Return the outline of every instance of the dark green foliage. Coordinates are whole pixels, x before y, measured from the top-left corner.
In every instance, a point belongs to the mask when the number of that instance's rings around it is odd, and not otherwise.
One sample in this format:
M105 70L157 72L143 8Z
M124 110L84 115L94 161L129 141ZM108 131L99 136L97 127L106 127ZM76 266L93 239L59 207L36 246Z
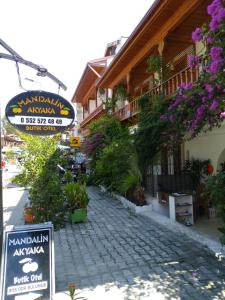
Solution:
M129 173L126 177L122 178L121 182L120 183L120 188L119 188L122 195L127 195L127 193L130 189L134 189L135 187L140 186L141 182L141 177L140 175Z
M50 137L43 137L21 134L20 136L24 143L23 146L24 154L25 152L24 158L21 163L22 167L23 167L23 171L20 175L16 176L14 182L22 186L30 186L38 179L42 172L45 165L48 160L55 152L57 148L57 144L60 136Z
M141 111L139 115L138 122L138 128L135 137L135 142L138 152L141 169L144 171L145 169L150 163L154 157L163 145L167 142L168 138L166 134L167 124L165 121L160 118L167 108L168 105L163 94L156 97L153 102L149 96L146 95L139 99Z
M64 225L65 206L63 192L61 187L61 183L57 168L57 165L60 161L60 151L56 150L51 157L49 157L35 181L33 182L29 192L30 203L33 208L35 212L35 223L40 223L48 221L52 221L56 230Z
M117 101L122 100L122 101L130 99L129 98L129 93L128 95L126 88L122 85L120 84L116 86L113 91L113 96L111 98L107 98L104 103L105 107L105 110L111 115L115 108L116 107Z
M194 186L195 188L200 184L201 180L207 176L208 174L208 166L210 162L210 160L191 159L192 160L186 160L184 165L183 172L190 175L193 181Z
M16 157L16 155L14 151L12 150L10 150L6 152L6 159L9 160L17 158Z
M216 175L209 176L206 182L206 194L209 199L213 205L217 207L221 217L224 223L225 223L225 176L225 172L221 172ZM225 224L224 224L222 228L218 228L222 234L220 238L221 243L225 246Z
M168 79L170 70L169 71L170 67L168 64L166 64L163 57L159 55L151 55L147 60L147 72L151 73L152 72L156 72L158 75L158 79L155 79L155 84L158 84Z
M20 135L24 142L24 146L23 147L26 154L22 162L23 172L15 178L15 182L23 186L29 186L29 199L35 215L34 220L35 223L40 223L48 221L53 222L55 228L57 229L63 226L64 222L65 207L64 202L64 196L61 187L61 183L57 166L57 164L61 164L64 159L60 151L57 147L59 136L49 137L40 137L28 135Z
M107 115L102 119L92 123L90 127L91 134L87 139L86 144L89 151L89 156L91 159L91 175L89 178L89 182L100 185L104 185L109 191L116 191L125 194L129 188L133 187L134 183L133 181L129 181L128 178L132 175L136 177L136 184L140 184L141 180L141 175L138 166L136 151L127 127L123 126L117 119L112 116Z
M158 55L151 55L147 60L147 66L148 64L147 71L148 72L154 72L161 73L162 65L162 57Z
M88 156L91 160L91 163L90 163L92 171L96 168L96 162L97 162L103 149L108 145L114 140L121 139L127 139L129 133L127 128L122 126L119 120L110 115L107 115L102 118L98 120L93 122L89 127L90 131L90 135L86 139L84 143L84 150Z
M73 181L73 175L71 171L66 171L64 175L64 178L65 182L69 182Z
M114 98L117 100L115 101L120 100L127 100L127 99L129 96L126 89L123 85L117 85L114 89Z
M67 209L72 213L76 209L82 208L86 208L88 203L88 196L86 190L86 186L78 183L72 182L70 182L65 185L64 190L67 201Z
M97 161L95 174L96 178L96 183L102 184L108 188L108 190L115 191L121 191L121 186L123 182L128 175L131 168L132 160L133 153L134 149L133 145L126 140L118 140L113 142L104 148L98 161Z

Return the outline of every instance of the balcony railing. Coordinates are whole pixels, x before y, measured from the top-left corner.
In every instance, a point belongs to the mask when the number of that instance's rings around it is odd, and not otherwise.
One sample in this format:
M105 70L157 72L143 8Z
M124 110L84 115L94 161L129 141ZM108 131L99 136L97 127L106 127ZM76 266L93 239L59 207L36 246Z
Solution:
M91 113L81 122L80 126L81 128L88 124L88 123L98 115L104 111L103 104L102 104L99 106Z
M166 96L171 96L175 94L178 88L181 84L181 83L185 83L186 84L190 82L194 83L198 80L199 76L199 68L197 67L192 68L188 67L178 73L168 79L161 84L156 86L145 94L153 97L158 95L162 93ZM122 121L131 117L139 113L138 100L138 98L133 100L122 108L114 113L115 116L118 117L120 121Z
M190 68L191 67L187 67L181 71L162 83L151 90L147 93L151 96L157 95L161 93L163 93L167 96L171 96L176 93L176 92L178 88L182 83L186 84L190 82L194 83L198 80L199 76L199 69L198 67L194 67Z

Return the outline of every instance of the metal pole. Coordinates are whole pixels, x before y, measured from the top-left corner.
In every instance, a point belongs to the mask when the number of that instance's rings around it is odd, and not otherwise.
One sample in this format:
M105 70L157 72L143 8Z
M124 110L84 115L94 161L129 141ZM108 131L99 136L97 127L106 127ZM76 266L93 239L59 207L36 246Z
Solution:
M30 67L38 71L37 75L42 76L46 76L53 80L55 82L64 90L68 89L67 88L60 80L53 75L53 74L49 73L47 69L40 66L24 59L17 53L8 45L1 39L0 40L0 45L8 51L11 55L4 53L0 53L0 59L2 58L14 61L17 63L20 63ZM0 137L0 269L1 267L2 248L3 234L3 198L2 193L3 195L2 170L2 163L1 159L2 149L2 142ZM0 134L2 138L1 119L1 106L0 108Z
M8 45L1 39L0 40L0 45L8 51L11 55L4 53L0 53L0 58L2 58L14 61L28 66L38 71L37 75L42 77L46 76L58 84L58 86L62 88L63 90L67 90L67 87L57 78L53 75L54 74L49 73L47 69L30 61L24 59Z
M2 136L1 113L1 105L0 108L0 136L1 134L0 143L0 270L1 268L2 260L1 262L2 256L2 250L3 232L3 200L2 191L3 187L2 180Z

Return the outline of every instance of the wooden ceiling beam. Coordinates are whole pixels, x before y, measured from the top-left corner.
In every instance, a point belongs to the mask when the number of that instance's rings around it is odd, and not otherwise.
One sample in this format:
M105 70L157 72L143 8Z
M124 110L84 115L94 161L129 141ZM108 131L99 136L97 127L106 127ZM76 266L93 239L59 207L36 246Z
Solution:
M151 48L157 45L167 36L168 32L174 30L179 24L183 22L186 17L200 4L198 0L188 0L180 2L182 3L172 16L165 21L164 26L160 27L157 32L149 38L148 42L141 47L139 52L134 55L128 64L120 72L116 71L114 72L117 74L111 82L110 77L114 69L115 69L120 65L120 61L124 58L129 49L129 47L122 56L118 60L114 66L113 64L109 73L105 75L105 81L104 78L104 74L102 80L103 86L113 87L128 73L129 73L132 68L140 62L143 57L147 55ZM130 47L132 48L132 42ZM137 41L137 36L136 39Z
M92 92L93 94L93 91L96 87L96 83L94 82L82 98L82 104L86 104L88 101L91 94ZM93 99L91 100L95 100L97 99Z
M168 35L170 36L166 37L166 39L169 43L169 41L175 42L173 41L177 42L181 42L183 43L190 44L192 41L193 43L191 36L187 35L186 36L182 34L181 35L177 36L179 35Z

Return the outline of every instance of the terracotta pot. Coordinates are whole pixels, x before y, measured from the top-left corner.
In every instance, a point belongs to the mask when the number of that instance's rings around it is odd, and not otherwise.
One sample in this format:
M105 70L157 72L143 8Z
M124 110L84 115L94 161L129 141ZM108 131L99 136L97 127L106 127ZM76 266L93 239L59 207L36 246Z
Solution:
M31 207L27 207L25 208L24 209L24 220L25 224L32 224L34 220L34 218L33 209Z
M127 194L127 196L128 200L134 203L138 206L142 206L146 204L145 198L144 189L143 187L137 187L130 189Z

